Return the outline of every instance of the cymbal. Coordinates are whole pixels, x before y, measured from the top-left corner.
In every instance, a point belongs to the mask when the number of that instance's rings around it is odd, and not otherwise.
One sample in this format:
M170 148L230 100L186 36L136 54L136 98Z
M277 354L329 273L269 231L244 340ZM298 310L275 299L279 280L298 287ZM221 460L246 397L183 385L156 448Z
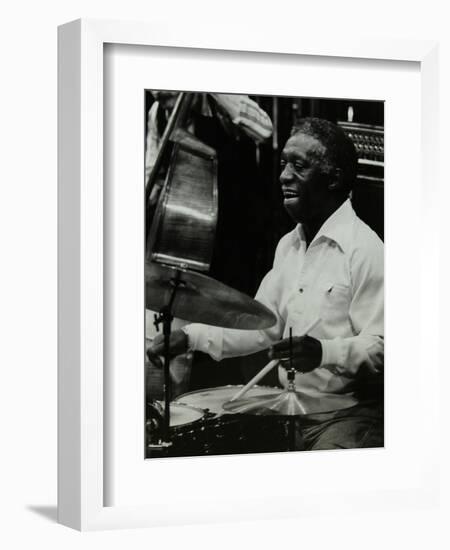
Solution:
M254 330L268 328L277 322L274 314L265 306L252 298L205 275L192 271L150 261L146 266L145 274L146 284L145 292L147 309L159 311L169 303L177 281L178 285L171 307L172 315L183 320L207 324L227 328Z
M223 404L223 409L231 413L263 416L264 415L293 416L316 414L336 411L351 407L348 396L342 396L335 394L330 394L313 397L302 392L286 389L275 393L238 399L234 401L229 401Z

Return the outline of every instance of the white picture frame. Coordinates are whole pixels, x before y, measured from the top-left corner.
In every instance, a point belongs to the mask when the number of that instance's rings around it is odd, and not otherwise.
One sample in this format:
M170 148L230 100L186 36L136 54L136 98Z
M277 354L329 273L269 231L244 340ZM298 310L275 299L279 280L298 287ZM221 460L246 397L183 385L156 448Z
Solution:
M318 38L304 33L298 37L277 35L269 38L264 34L237 27L231 36L227 29L208 27L202 36L193 36L181 22L172 22L170 27L160 21L153 23L80 20L60 26L58 36L59 134L58 163L58 228L59 340L58 363L58 519L60 523L81 530L139 527L227 519L253 519L269 517L264 498L255 498L251 505L239 506L224 516L224 509L231 504L213 496L208 510L196 510L185 503L185 515L181 507L155 509L147 505L105 506L104 446L104 352L103 348L104 282L104 229L103 156L104 45L119 44L209 50L212 57L216 51L269 53L290 56L330 57L365 60L404 61L419 64L421 93L421 182L423 194L422 215L428 221L423 241L431 242L436 227L432 216L436 205L435 192L438 186L436 171L438 103L437 98L437 44L431 41L361 40L334 37ZM432 503L436 501L439 478L432 459L433 447L422 458L420 484L389 493L389 506L396 507L413 503ZM421 313L435 317L438 310L438 290L434 282L436 252L422 250L430 261L425 267L422 255L421 271L423 283L434 288L426 303L420 302ZM426 360L431 364L419 396L421 405L436 416L435 400L437 369L437 351L431 351ZM323 493L319 492L307 502L277 510L277 516L300 516L305 513L321 513ZM366 499L358 499L358 505L375 510L380 509L387 494L381 490L379 495L366 494ZM353 507L351 494L327 494L327 506Z

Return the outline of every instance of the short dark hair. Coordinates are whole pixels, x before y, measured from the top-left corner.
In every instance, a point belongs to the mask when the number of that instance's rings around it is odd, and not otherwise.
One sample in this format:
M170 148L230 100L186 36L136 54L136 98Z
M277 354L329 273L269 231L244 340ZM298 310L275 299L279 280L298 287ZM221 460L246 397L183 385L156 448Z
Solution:
M306 117L299 120L293 127L291 133L291 137L297 134L303 134L308 135L316 139L324 146L325 150L324 154L317 159L325 173L332 173L336 168L340 169L346 195L350 193L356 180L357 166L357 154L353 142L340 127L327 120L313 117Z

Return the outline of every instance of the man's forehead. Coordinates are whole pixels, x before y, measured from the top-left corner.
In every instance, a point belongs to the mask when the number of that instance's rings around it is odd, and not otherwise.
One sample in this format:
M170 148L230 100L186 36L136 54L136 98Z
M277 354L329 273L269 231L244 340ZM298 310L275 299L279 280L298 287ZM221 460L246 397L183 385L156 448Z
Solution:
M312 136L308 134L299 132L289 138L283 150L283 154L297 154L303 156L307 156L310 154L318 155L316 154L323 154L325 151L325 147L319 140Z

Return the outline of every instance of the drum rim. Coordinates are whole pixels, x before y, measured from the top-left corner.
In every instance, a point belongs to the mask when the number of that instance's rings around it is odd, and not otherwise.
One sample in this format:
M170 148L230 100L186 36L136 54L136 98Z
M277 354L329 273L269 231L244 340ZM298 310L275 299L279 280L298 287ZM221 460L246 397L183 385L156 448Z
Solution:
M174 403L179 401L179 399L192 395L199 394L205 392L214 390L218 390L230 388L235 388L239 389L244 387L244 384L230 384L214 387L206 388L185 393L178 396L172 402ZM275 394L276 390L283 391L281 388L277 387L264 385L260 385L256 384L256 385L249 389L249 391L255 388L272 390ZM179 403L184 405L186 403ZM194 408L196 407L191 407Z
M177 400L173 400L172 402L171 400L170 406L174 405L175 406L182 407L201 413L200 417L188 422L182 424L172 425L169 427L172 429L184 426L192 425L203 420L206 416L207 414L205 410L206 409L200 409L202 408L192 406L185 403L179 403L175 401ZM164 402L161 403L164 405Z

